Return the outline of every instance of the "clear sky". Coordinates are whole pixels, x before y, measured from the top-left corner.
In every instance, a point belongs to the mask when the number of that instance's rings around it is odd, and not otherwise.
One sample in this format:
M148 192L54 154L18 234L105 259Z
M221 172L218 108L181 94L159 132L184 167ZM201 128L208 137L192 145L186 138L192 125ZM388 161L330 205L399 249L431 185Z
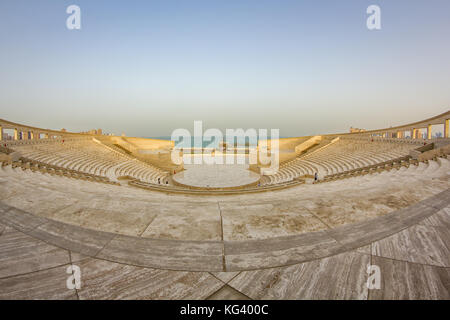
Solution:
M162 0L158 1L50 0L1 0L0 8L0 118L41 127L76 131L98 128L118 134L147 137L169 135L176 128L192 129L194 120L202 120L206 128L280 128L280 136L298 136L322 133L347 132L350 126L374 129L420 120L450 110L450 1L446 0L329 0ZM369 31L366 26L366 9L372 3L381 6L381 30ZM81 30L67 30L66 25L66 7L76 3L81 9Z

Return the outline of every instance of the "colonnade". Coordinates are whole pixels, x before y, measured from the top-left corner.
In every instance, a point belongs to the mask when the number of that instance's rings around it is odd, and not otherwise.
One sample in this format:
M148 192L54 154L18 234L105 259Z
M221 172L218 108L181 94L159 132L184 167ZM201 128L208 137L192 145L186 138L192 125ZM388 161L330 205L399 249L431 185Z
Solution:
M411 139L427 139L429 140L433 138L450 138L449 131L450 111L442 114L435 117L418 122L407 125L377 130L368 131L359 133L352 133L352 135L357 135L375 137L392 138L396 138L403 139L408 137ZM433 137L432 133L435 126L443 126L443 130L442 135L437 136Z

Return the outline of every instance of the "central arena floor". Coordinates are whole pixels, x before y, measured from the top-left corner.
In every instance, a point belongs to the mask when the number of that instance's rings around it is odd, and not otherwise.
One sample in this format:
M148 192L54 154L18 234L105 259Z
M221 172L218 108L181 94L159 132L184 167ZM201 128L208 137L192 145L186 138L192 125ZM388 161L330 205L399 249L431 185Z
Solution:
M260 175L254 172L248 170L248 165L240 165L236 164L230 165L223 164L223 165L214 164L214 165L203 164L201 165L184 165L185 171L175 174L172 178L174 181L180 184L194 187L205 188L229 188L243 186L259 182Z

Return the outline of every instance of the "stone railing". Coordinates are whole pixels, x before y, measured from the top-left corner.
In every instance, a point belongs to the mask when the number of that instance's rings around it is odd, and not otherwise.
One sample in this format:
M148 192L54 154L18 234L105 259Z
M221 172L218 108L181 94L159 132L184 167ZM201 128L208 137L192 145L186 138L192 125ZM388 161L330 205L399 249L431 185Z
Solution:
M109 184L120 185L119 183L113 182L106 177L70 169L49 164L19 156L18 159L2 159L1 162L2 167L10 165L14 168L20 167L24 170L30 170L33 172L39 171L39 172L48 174L77 179L103 183ZM17 154L19 153L15 152L11 155ZM7 156L11 157L10 155Z
M449 154L450 154L450 144L447 145L436 149L435 149L423 152L423 153L417 156L417 160L420 161L432 160L437 158L438 157L443 157Z
M375 172L380 172L386 170L390 170L393 168L400 168L402 165L407 167L411 164L417 165L420 162L426 162L429 160L435 160L439 157L446 158L450 153L450 144L440 148L436 149L428 150L434 147L434 142L425 146L420 147L414 150L413 151L414 157L410 155L390 160L380 163L334 174L325 176L320 182L326 182L350 177L355 176L369 174Z
M14 140L6 140L2 141L2 145L6 145L8 147L27 145L49 144L66 142L81 141L91 140L92 138L93 137L89 137L85 136L87 137L74 137L54 138L38 139Z

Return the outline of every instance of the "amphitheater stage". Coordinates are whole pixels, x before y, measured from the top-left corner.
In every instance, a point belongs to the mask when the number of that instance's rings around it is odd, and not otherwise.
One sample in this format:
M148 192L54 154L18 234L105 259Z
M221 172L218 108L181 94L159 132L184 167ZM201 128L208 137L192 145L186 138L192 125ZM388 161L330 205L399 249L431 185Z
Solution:
M211 165L205 164L197 165L194 164L190 165L184 165L185 170L172 176L174 184L196 189L196 188L215 189L231 189L240 188L257 185L261 177L259 174L248 170L248 165L241 165L235 164L229 165L225 164L221 165L217 164Z

